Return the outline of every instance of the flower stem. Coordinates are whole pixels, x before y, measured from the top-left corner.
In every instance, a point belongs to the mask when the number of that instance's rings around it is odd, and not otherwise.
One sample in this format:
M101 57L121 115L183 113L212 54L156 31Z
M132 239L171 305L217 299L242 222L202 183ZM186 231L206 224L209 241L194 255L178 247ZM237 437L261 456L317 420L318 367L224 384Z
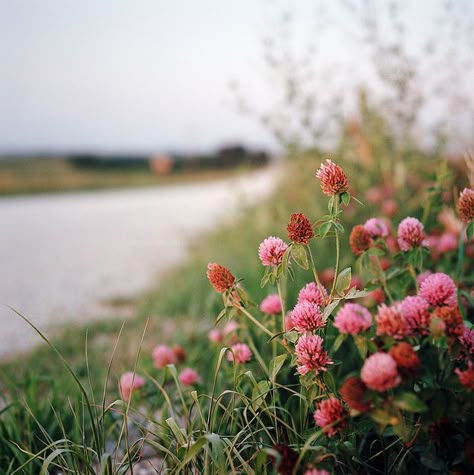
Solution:
M335 273L333 282L329 298L328 303L332 301L335 289L339 269L340 253L340 244L339 233L337 228L335 225L336 251L336 258ZM339 196L337 196L335 200L335 204L334 221L336 223L338 219L337 217L339 204Z
M276 280L277 285L278 293L281 305L282 323L281 331L284 332L286 331L285 320L285 309L280 279Z
M323 289L322 285L319 279L316 269L315 263L310 246L308 244L307 248L309 253L312 269L313 275L316 283L318 287L320 293L322 297L324 296Z
M271 337L273 338L274 334L269 330L251 314L247 311L244 307L240 306L239 309L244 315L265 333Z

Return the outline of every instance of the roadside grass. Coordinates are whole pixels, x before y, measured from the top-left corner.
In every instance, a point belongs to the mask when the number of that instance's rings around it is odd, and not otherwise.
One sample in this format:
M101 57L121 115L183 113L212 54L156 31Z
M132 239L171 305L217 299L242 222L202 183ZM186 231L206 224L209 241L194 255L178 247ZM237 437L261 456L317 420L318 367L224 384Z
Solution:
M276 235L286 239L280 230L285 229L291 213L301 212L311 216L325 214L326 200L315 183L314 173L323 159L321 154L315 153L310 155L297 157L285 163L284 178L274 194L256 206L242 210L228 222L221 223L217 230L201 237L192 245L186 262L170 270L151 290L134 301L113 299L109 318L82 326L68 327L59 331L52 339L53 344L82 384L90 391L91 397L100 400L108 373L110 373L105 393L106 400L110 402L118 399L117 380L123 372L135 370L158 378L158 371L153 367L150 355L152 347L161 343L181 345L185 349L189 366L197 367L204 382L212 381L217 356L209 351L209 343L205 335L213 327L222 302L213 290L206 277L207 262L217 262L231 269L235 277L243 279L242 286L252 290L251 298L257 305L269 292L276 292L276 288L259 288L263 271L257 255L258 244L267 236ZM2 364L0 368L0 385L5 407L0 415L0 445L4 445L2 456L7 458L14 452L18 458L23 452L15 450L12 440L33 453L48 445L41 427L50 426L52 439L66 433L72 440L80 441L85 435L77 432L77 412L74 407L83 404L76 382L49 347L43 345L32 351ZM358 162L337 159L349 175L359 177L351 193L363 201L365 191L379 182L378 170L371 173ZM353 225L363 223L368 217L380 214L379 206L352 203L347 213L342 249L347 249L348 235ZM398 216L405 216L407 209L420 211L425 196L413 194L409 183L396 194L402 205ZM335 258L329 250L329 239L317 243L313 250L317 268L319 272L334 265ZM296 276L297 283L291 286L294 293L287 296L290 306L296 301L296 291L313 278L309 271L299 271ZM135 307L134 315L124 320L120 310L121 305ZM407 164L407 171L427 168L417 159ZM342 266L353 258L348 255L342 255ZM36 419L37 412L41 413L45 421ZM161 402L159 394L155 402L158 408Z

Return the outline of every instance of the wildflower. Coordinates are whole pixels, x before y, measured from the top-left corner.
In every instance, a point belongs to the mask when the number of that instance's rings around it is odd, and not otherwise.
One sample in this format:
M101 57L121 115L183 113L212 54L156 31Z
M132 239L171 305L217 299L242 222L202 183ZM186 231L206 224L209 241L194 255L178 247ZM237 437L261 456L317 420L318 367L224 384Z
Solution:
M422 245L425 238L424 225L417 219L412 217L408 217L400 222L398 229L398 245L402 251L407 251L416 247Z
M276 266L281 264L284 255L288 247L288 245L281 239L277 237L270 236L261 242L260 246L259 244L258 254L261 261L264 266Z
M313 468L305 471L303 475L329 475L331 474L327 471L323 469L320 470L315 468Z
M120 395L122 400L128 401L133 391L133 390L137 390L141 388L145 385L145 381L143 377L133 372L125 372L121 377L119 383L119 389Z
M411 330L411 334L417 331L423 334L427 334L429 331L429 327L431 316L428 310L429 304L423 297L417 296L409 296L401 301L401 313Z
M395 303L394 305L388 306L384 304L379 305L377 314L375 318L377 327L376 332L377 336L386 335L390 336L396 339L401 339L410 334L410 328L407 321L404 317L401 311L401 307L400 303Z
M470 328L464 327L462 335L458 337L458 339L462 346L461 353L466 358L474 356L474 327Z
M327 433L329 437L333 436L344 428L346 422L344 417L348 414L343 403L335 397L331 397L320 402L318 409L314 413L314 419L317 425L323 428L323 432Z
M474 370L473 365L471 361L468 362L468 367L465 371L461 371L459 368L455 369L455 373L457 374L461 384L471 391L474 390Z
M361 371L361 379L369 388L377 391L382 392L397 386L402 381L397 370L397 363L391 355L381 352L377 353L373 354L366 359Z
M182 384L186 386L190 386L196 384L199 380L200 378L198 373L192 369L190 368L186 368L181 371L179 375L179 379Z
M382 213L386 216L392 217L393 216L398 212L398 204L396 200L392 199L387 199L383 201L382 206Z
M346 303L339 311L334 321L334 326L342 333L355 335L362 331L368 330L372 324L372 317L369 311L362 306L356 303Z
M288 238L292 241L298 243L307 245L310 238L312 238L314 234L311 224L309 220L304 214L300 213L295 213L291 215L290 221L287 227L288 234Z
M373 239L380 238L384 238L388 236L389 232L387 226L384 221L378 218L371 218L367 220L363 226L364 228L369 234Z
M437 307L433 313L433 317L441 319L445 324L445 334L449 337L457 338L463 334L464 330L464 326L461 314L457 306L452 307L445 306L443 307Z
M441 254L457 250L458 246L458 240L457 236L451 233L445 233L440 236L437 245L437 252Z
M222 342L223 337L222 333L219 329L215 328L214 328L210 330L208 334L208 338L211 342L216 343L218 343Z
M326 160L326 164L322 163L316 174L316 176L320 181L323 193L330 196L337 194L341 194L348 191L348 180L341 167L337 165L330 160Z
M418 287L419 286L421 286L422 282L430 275L432 274L432 271L428 270L423 272L416 277Z
M385 296L382 288L377 288L372 291L368 293L367 297L364 300L364 304L370 306L374 304L374 303L379 304L384 303L385 301Z
M227 358L231 363L235 358L235 363L242 364L251 360L252 356L251 351L247 345L242 343L235 343L231 348L232 352L227 352Z
M370 409L370 404L364 400L367 392L367 387L362 381L362 380L356 377L348 377L343 384L340 389L340 393L342 398L348 405L351 409L356 410L360 412L364 412Z
M308 301L316 304L320 306L324 306L327 300L328 296L326 289L321 286L323 294L322 295L318 287L315 282L310 282L302 288L299 292L297 302L300 303L304 301Z
M314 371L316 375L321 371L325 371L327 370L326 366L333 363L331 359L329 358L327 353L323 348L323 339L318 335L302 335L299 339L295 347L295 351L297 356L297 361L299 365L296 370L302 375L306 375L309 371Z
M232 288L235 278L232 274L226 267L219 265L215 263L209 263L207 269L207 277L210 282L216 291L222 293Z
M318 305L309 301L302 301L295 306L292 312L292 322L296 330L301 333L308 331L312 331L325 325L322 314Z
M294 329L294 324L292 318L292 313L290 310L285 316L285 330L288 332Z
M154 366L158 368L163 368L170 364L177 364L177 358L173 351L169 346L161 344L155 347L152 351L152 357Z
M262 301L260 305L260 310L265 313L270 314L277 314L281 312L282 311L282 307L280 298L278 294L272 294L268 296L263 300Z
M424 280L420 286L419 295L429 302L429 304L434 307L449 306L455 306L457 301L457 296L456 294L457 290L454 282L448 274L440 273L433 273Z
M230 321L225 324L223 329L222 332L224 336L227 336L235 331L239 328L238 324L234 321Z
M459 198L457 210L462 221L467 222L474 220L474 189L470 188L465 188L461 193Z
M418 373L421 368L421 362L417 354L411 345L405 342L401 342L389 349L389 353L395 361L398 367L399 372L403 375L410 376L414 376Z
M172 350L179 364L183 362L186 360L186 353L183 347L179 345L174 345L172 348Z
M355 225L352 230L349 238L349 242L352 250L354 254L358 256L362 254L362 253L370 248L372 241L369 232L365 229L363 225Z

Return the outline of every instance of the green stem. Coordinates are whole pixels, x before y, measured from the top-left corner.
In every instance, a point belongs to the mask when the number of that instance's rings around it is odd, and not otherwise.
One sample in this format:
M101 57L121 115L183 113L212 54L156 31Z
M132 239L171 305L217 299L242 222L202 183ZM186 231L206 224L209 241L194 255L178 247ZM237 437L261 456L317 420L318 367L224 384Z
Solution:
M315 263L311 249L309 245L307 247L309 253L312 269L313 275L316 283L318 287L320 293L322 297L324 297L323 288L318 276L316 269Z
M239 309L248 319L257 326L265 333L271 337L274 337L274 334L269 330L260 322L243 307L240 306Z
M385 273L383 270L379 257L375 254L375 259L378 267L377 271L378 277L382 285L382 287L384 291L387 295L391 303L393 303L393 298L389 289L386 282Z
M282 322L282 326L281 329L284 334L286 332L285 319L285 309L283 297L283 293L282 292L280 279L276 279L278 280L276 281L277 285L278 293L281 305Z
M416 292L418 292L419 288L418 283L414 266L410 263L409 262L408 267L409 272L413 279L414 280Z
M335 226L336 249L336 257L335 274L330 294L328 303L331 302L334 294L338 273L339 269L340 251L340 244L339 233L337 227ZM334 222L337 222L338 218L337 218L339 203L339 196L337 196L335 200Z

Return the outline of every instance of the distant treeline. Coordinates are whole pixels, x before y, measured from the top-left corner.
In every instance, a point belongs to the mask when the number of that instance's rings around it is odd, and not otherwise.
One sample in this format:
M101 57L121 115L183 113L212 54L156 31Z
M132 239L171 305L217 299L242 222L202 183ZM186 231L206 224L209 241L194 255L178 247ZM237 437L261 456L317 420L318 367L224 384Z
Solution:
M108 155L88 154L72 155L67 157L75 167L83 169L109 170L113 169L134 170L142 170L147 169L157 174L166 174L174 172L207 169L217 169L232 168L244 164L255 166L263 165L269 162L270 157L268 153L264 151L251 151L242 146L233 146L219 149L215 154L193 155L161 155L151 156L129 155Z

